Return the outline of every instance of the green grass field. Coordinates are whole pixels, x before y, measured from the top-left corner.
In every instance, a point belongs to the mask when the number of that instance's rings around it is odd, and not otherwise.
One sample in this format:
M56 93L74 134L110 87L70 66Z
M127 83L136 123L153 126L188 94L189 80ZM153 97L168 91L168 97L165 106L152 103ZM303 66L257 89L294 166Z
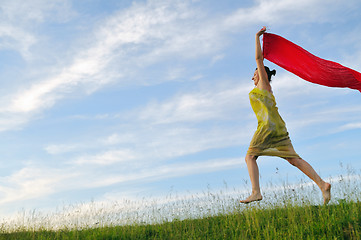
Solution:
M43 231L42 230L32 231L22 231L5 234L1 234L0 239L103 239L219 239L361 239L361 202L351 202L341 201L337 204L332 204L325 206L318 206L306 205L301 207L285 205L269 209L262 208L255 204L244 210L225 215L206 217L201 219L185 220L176 220L162 224L117 226L77 230Z
M146 199L140 202L126 201L114 203L110 205L85 204L67 207L58 212L52 214L33 211L21 213L13 219L0 223L0 239L18 239L22 240L31 239L194 239L361 239L361 174L348 170L347 175L337 177L332 179L332 201L327 205L322 205L322 197L318 187L309 182L302 181L297 184L269 185L264 187L264 200L246 205L238 203L240 199L246 197L248 193L235 190L224 189L218 192L211 191L195 194L179 196L170 196L164 199Z

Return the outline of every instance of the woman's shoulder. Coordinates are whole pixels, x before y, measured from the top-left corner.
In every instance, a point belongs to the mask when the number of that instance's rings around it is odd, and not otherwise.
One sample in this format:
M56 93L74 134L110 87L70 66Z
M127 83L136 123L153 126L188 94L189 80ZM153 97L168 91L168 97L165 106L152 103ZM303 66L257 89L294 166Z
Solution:
M265 89L261 89L257 87L255 87L250 93L250 94L253 93L261 95L268 97L274 98L272 90L270 91L269 91Z

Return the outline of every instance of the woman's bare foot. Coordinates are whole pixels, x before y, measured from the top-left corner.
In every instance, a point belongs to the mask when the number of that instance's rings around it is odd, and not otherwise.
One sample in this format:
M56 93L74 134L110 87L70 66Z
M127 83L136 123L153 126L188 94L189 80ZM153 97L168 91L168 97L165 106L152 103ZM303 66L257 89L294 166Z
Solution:
M324 204L326 204L330 201L331 197L331 184L329 183L325 183L324 188L320 190L322 190L322 194L324 199Z
M263 197L262 197L261 193L252 193L247 199L239 201L242 203L243 203L247 204L255 201L259 201L262 200Z

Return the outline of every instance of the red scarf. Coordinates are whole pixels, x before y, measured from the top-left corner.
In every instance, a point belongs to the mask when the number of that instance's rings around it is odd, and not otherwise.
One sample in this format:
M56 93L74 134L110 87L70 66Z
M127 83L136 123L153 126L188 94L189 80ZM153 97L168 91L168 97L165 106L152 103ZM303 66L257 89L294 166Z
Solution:
M278 35L267 33L263 33L263 54L265 58L283 68L310 82L331 87L346 87L358 90L361 92L361 73L341 65L341 64L320 58L314 55L297 45Z

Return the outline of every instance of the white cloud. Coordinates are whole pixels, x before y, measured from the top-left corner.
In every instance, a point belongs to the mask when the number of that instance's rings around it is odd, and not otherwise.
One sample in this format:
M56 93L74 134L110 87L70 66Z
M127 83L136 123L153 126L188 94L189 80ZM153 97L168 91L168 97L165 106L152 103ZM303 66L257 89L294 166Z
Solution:
M217 62L222 60L223 58L224 60L225 55L223 54L219 54L217 55L213 57L212 57L210 65L212 66L213 65Z
M137 111L135 115L142 121L154 124L165 124L181 122L199 122L217 119L226 119L231 117L235 117L229 114L232 110L245 108L243 104L248 104L248 93L252 87L251 85L241 85L235 86L232 84L229 86L224 86L218 85L209 90L205 90L194 93L179 95L163 103L154 102L142 109Z
M29 48L37 42L37 37L21 28L4 23L0 25L0 39L1 37L0 45L0 49L9 49L17 51L25 58L26 58L30 55Z
M137 158L136 154L132 151L127 149L122 149L120 150L112 150L101 153L100 154L83 156L80 157L75 160L75 164L82 165L96 164L97 165L111 165L117 163L128 163L133 160Z
M100 137L100 139L84 139L80 142L73 142L53 144L48 144L44 146L44 150L48 153L52 155L61 155L69 153L76 153L84 151L88 151L96 149L102 149L114 146L121 146L124 144L136 144L137 138L134 132L121 131L120 133L114 133L110 135ZM85 159L89 158L89 163L100 163L95 159L99 159L101 155L102 156L109 156L110 152L106 154L103 153L96 156L92 156L88 155L86 156L80 157L81 161L80 162L85 163L88 161ZM118 155L122 152L120 150L116 150L112 152L114 155ZM131 156L131 154L128 155Z
M20 116L16 114L8 113L4 112L0 114L0 132L9 130L10 129L18 129L22 126L27 123L27 117L25 116Z
M67 20L72 17L75 13L71 8L71 3L67 0L56 0L52 1L36 0L26 1L26 2L19 0L3 0L1 7L2 17L7 20L13 22L17 22L21 24L30 25L33 23L42 22L50 20L57 21L63 21Z
M113 145L125 143L134 142L135 137L134 134L129 133L123 134L114 133L102 139L101 142L106 145Z
M11 176L1 178L0 194L2 195L0 202L2 204L45 197L59 192L79 189L101 187L122 183L131 183L135 181L142 181L149 182L169 178L217 171L229 169L235 167L240 167L243 163L242 159L213 159L208 161L166 165L155 165L157 166L147 165L144 166L138 165L130 171L128 167L114 175L106 171L96 174L91 174L88 169L70 168L63 169L47 168L43 168L32 166L26 167L15 172ZM88 159L86 163L109 164L106 161L116 162L120 159L124 160L124 156L128 156L127 151L114 151L107 152L97 158Z
M337 132L341 131L345 131L352 130L361 129L361 122L352 122L354 123L349 123L341 126L336 130Z
M66 186L61 184L65 181L77 175L77 174L63 169L57 170L59 169L43 168L37 167L27 166L15 172L11 175L0 179L1 184L0 188L0 192L2 196L0 200L2 204L30 199L40 198L51 194L60 191Z
M82 142L83 145L73 144L55 145L51 145L45 148L53 154L61 154L72 153L72 155L67 155L67 163L73 165L94 166L96 165L101 166L112 165L114 169L122 169L126 166L130 169L136 168L140 166L146 166L150 164L166 164L169 159L171 159L215 148L226 148L232 146L248 143L250 137L253 132L244 132L244 127L240 122L239 126L224 127L199 128L186 126L164 125L157 125L152 128L135 126L128 126L109 136L102 139L110 139L110 142L101 140L99 143L94 143L90 140ZM131 134L131 138L127 141L127 139L122 137L118 138L121 133L126 136ZM88 151L93 153L77 156L82 151L84 152ZM111 146L112 150L103 150L107 146ZM79 145L77 149L71 147Z
M59 154L63 154L69 152L71 152L82 147L81 145L77 144L71 144L73 145L67 144L52 144L50 145L49 145L44 148L47 153L54 155Z
M72 18L76 14L72 10L69 1L62 1L58 0L52 1L34 0L30 1L12 0L6 0L1 2L0 10L1 14L0 19L1 20L0 27L0 49L10 49L19 52L22 57L29 60L32 56L30 48L37 43L40 37L36 30L39 25L46 21L52 20L57 22L61 21L62 22L66 21Z
M317 23L342 21L343 17L333 13L342 9L346 12L355 4L357 4L357 1L352 1L344 2L337 0L328 1L324 0L313 0L297 1L297 2L290 0L257 0L255 5L249 8L241 8L237 10L224 20L225 25L231 28L245 26L249 26L253 24L277 24L286 25L290 23L300 25L306 23ZM324 7L326 3L328 7Z
M142 168L137 169L130 172L129 171L120 173L118 175L108 176L104 176L93 184L98 187L111 185L119 183L131 182L136 181L142 181L146 182L153 181L170 178L177 177L185 176L195 174L200 174L209 172L220 171L237 167L241 167L244 163L241 157L240 159L214 159L200 162L196 162L177 164L164 164L164 165Z

